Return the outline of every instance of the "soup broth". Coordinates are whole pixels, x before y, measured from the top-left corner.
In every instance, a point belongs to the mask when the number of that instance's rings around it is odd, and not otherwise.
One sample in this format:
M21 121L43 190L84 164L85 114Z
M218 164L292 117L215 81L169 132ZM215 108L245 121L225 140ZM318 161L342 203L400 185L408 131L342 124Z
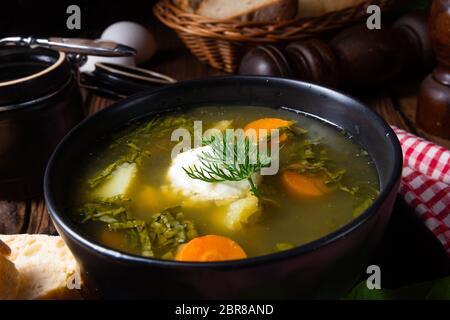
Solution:
M76 196L72 206L73 219L95 240L105 246L125 252L150 257L188 261L214 261L259 256L289 249L319 239L347 224L368 208L378 194L379 186L376 169L369 155L342 130L310 116L286 110L258 107L200 107L147 120L121 131L91 154L81 166L73 187ZM182 155L172 160L172 150L180 141L171 141L172 132L181 127L193 132L193 121L202 121L203 129L215 128L219 130L255 127L279 128L279 169L276 175L260 176L258 171L251 176L255 189L245 177L240 181L207 182L189 176L187 172L201 166L197 160L204 154L199 153L196 160L186 154L184 167ZM204 140L201 148L213 147L212 140ZM220 236L216 238L200 239L208 235ZM236 247L240 247L245 254L235 252ZM276 123L289 123L285 126L277 126ZM227 254L219 252L224 247ZM192 170L193 175L200 173Z

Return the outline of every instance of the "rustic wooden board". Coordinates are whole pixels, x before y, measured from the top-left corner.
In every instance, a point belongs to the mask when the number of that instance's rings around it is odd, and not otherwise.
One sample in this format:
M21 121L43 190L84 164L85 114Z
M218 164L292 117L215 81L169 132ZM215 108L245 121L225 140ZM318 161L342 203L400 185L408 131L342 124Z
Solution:
M31 213L28 206L30 204L23 202L15 202L2 200L0 203L0 233L5 234L9 234L20 233L25 232L28 226L28 220Z
M371 100L366 102L380 115L391 125L396 126L402 129L410 130L409 126L402 115L395 107L394 101L391 96L390 96L385 93L381 93L380 95L375 98L369 99Z

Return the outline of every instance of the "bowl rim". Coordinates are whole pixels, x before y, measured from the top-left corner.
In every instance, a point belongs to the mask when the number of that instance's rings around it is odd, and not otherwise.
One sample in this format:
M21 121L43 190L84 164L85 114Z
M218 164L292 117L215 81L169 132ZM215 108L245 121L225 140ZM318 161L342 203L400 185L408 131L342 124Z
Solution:
M344 238L374 216L394 189L398 187L403 166L403 155L400 143L394 131L383 118L359 100L341 92L315 84L296 80L261 76L220 76L208 78L184 81L154 90L141 92L115 103L110 107L104 109L85 119L67 134L57 147L50 158L46 169L44 181L44 197L50 215L55 224L64 231L62 235L70 238L78 244L89 250L101 255L128 263L134 263L142 265L171 268L220 269L250 267L270 262L283 260L311 252ZM393 148L393 173L389 178L385 186L371 206L360 215L338 229L318 239L285 251L238 260L232 260L216 262L184 262L151 258L131 254L118 251L90 240L72 227L76 225L65 214L59 211L53 198L51 178L53 168L59 154L66 146L70 138L88 122L96 121L112 109L120 108L132 102L170 90L175 90L179 87L188 85L193 86L214 82L232 83L237 80L241 81L268 81L275 82L280 85L285 85L289 84L322 92L340 96L356 105L377 122L384 129Z

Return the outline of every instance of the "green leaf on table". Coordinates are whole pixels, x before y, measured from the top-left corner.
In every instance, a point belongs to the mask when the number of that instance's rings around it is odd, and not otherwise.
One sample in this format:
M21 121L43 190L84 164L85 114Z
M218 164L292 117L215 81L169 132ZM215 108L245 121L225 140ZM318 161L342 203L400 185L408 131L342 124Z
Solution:
M432 288L426 297L427 300L450 300L450 276L439 281L435 282Z
M348 300L450 300L450 277L438 280L426 282L395 289L384 289L378 290L376 289L372 290L368 289L365 281L357 285L345 299Z

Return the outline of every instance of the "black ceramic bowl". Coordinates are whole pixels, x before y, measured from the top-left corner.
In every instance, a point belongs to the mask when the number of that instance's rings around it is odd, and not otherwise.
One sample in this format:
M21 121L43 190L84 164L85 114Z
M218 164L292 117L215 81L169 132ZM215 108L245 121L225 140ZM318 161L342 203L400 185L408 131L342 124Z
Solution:
M152 92L136 95L98 113L80 125L65 138L51 158L45 176L45 195L50 214L57 228L78 261L85 277L90 285L96 288L101 296L107 298L337 298L345 294L355 283L364 271L364 267L381 238L388 222L398 189L402 166L402 155L398 140L387 123L361 103L343 94L318 86L297 81L262 77L247 77L239 76L184 82ZM313 242L285 252L238 261L214 263L185 263L150 259L126 254L103 247L81 231L69 218L67 207L67 184L80 159L95 142L96 137L107 136L131 120L179 107L186 108L201 105L226 105L232 106L245 105L283 107L306 112L346 129L371 155L376 165L382 190L380 195L370 208L355 220L335 232Z

